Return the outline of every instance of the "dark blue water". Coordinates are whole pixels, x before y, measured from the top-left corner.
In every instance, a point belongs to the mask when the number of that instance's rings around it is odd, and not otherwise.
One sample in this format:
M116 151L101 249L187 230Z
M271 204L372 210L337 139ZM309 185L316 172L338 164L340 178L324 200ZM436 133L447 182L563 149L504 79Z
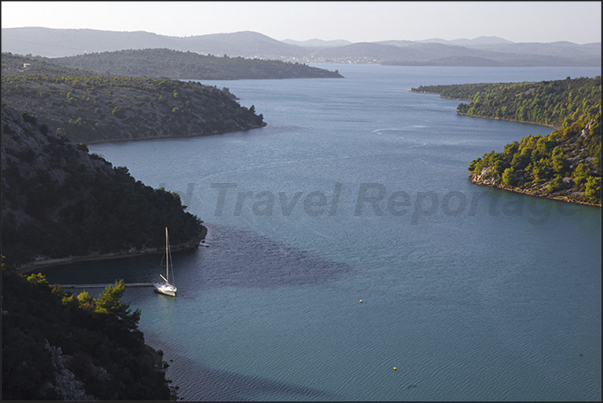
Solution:
M551 130L539 126L456 116L457 102L408 91L420 85L488 82L538 81L600 75L600 68L456 68L361 65L323 65L329 69L339 69L346 79L253 80L204 82L227 88L263 115L269 126L252 131L205 137L93 145L89 150L104 156L116 166L126 165L134 177L152 186L179 192L185 204L209 226L208 247L179 254L173 258L179 295L175 300L155 294L149 289L128 289L124 298L143 311L140 326L150 344L163 350L171 365L167 373L186 400L601 400L601 209L529 197L471 185L466 168L471 160L530 134L548 134ZM157 256L67 267L50 272L48 278L60 282L155 281L160 270Z

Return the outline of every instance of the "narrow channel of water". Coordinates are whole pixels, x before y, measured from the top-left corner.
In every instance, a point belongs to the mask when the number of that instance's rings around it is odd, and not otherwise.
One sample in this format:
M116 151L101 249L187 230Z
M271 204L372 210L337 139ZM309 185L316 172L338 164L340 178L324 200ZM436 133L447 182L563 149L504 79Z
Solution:
M228 89L265 116L267 128L209 137L93 145L89 148L118 166L126 165L134 177L148 185L179 192L189 210L209 224L208 247L177 254L173 259L179 296L173 300L146 289L128 289L125 298L142 311L140 326L150 344L165 351L171 377L185 400L601 400L601 209L533 198L475 186L468 182L468 162L529 134L549 134L551 129L532 125L456 116L457 102L408 91L420 85L484 82L536 81L600 75L600 69L554 68L424 68L365 65L324 65L340 71L346 79L320 79L208 82ZM68 283L111 282L118 277L131 282L153 282L158 278L159 264L153 256L129 260L69 266L49 272L49 280Z

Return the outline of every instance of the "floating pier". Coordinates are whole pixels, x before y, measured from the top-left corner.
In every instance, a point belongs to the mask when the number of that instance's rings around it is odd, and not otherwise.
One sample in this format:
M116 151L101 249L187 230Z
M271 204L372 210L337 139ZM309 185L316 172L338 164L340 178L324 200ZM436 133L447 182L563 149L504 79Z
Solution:
M73 288L103 288L115 286L115 282L110 284L56 284L64 289ZM155 285L152 283L124 283L125 287L152 287Z

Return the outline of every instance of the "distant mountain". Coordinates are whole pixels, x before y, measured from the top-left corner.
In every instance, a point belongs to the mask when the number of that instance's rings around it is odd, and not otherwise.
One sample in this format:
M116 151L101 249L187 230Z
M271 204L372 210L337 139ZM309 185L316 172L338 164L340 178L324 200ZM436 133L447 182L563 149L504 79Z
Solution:
M355 43L342 47L322 49L313 53L314 59L326 62L331 61L359 62L380 63L390 62L393 64L430 64L431 61L448 57L480 57L488 59L494 57L489 53L469 48L452 46L434 43L411 43L406 46L377 44L375 43Z
M409 46L418 43L414 41L404 40L388 40L384 41L372 42L372 43L380 45L387 45L403 47Z
M477 38L471 39L462 38L453 40L446 40L437 38L416 41L422 43L435 43L446 44L450 45L471 47L472 46L497 45L502 44L509 44L514 43L505 39L494 36L481 36Z
M335 40L327 41L319 39L312 39L304 41L297 41L289 39L281 41L291 45L295 45L305 47L332 47L343 46L351 44L352 42L345 40Z
M313 39L308 41L279 41L262 34L251 31L183 37L170 37L144 32L119 32L82 29L10 28L2 30L2 51L25 55L29 54L52 57L81 55L85 53L156 48L195 52L206 55L268 59L306 63L379 63L384 64L462 66L468 65L509 66L570 66L601 67L601 43L582 45L567 42L543 43L514 43L498 37L482 37L449 41L436 38L422 41L408 41L400 40L354 43Z
M2 28L2 36L1 40L2 52L9 52L24 55L54 57L78 55L93 52L148 48L173 48L180 38L169 37L147 32L122 32L85 29L56 29L36 27L28 27L26 28Z
M601 47L582 45L567 43L515 43L492 45L476 45L468 47L447 45L432 43L424 43L419 47L407 47L415 51L421 49L425 58L421 60L411 60L393 55L388 60L384 60L382 64L403 65L478 66L505 67L530 67L547 66L560 67L564 66L581 67L601 67ZM480 61L476 64L472 64L471 60Z
M264 35L249 31L224 34L214 34L186 37L176 37L164 36L146 32L121 32L84 29L17 28L2 28L2 51L26 55L53 57L72 56L95 52L157 48L165 48L175 50L195 52L206 55L222 55L277 59L302 56L306 52L303 48L281 42Z
M580 60L584 60L589 58L596 57L600 59L601 55L601 44L596 44L599 46L581 45L569 42L536 43L530 42L523 42L521 43L513 43L493 45L487 45L480 46L480 50L487 50L503 54L510 54L518 56L524 55L569 58Z
M171 48L184 51L188 50L204 54L236 56L264 58L267 59L279 59L293 57L299 57L305 54L306 50L301 47L284 43L259 33L248 31L241 32L213 34L181 38L178 44Z

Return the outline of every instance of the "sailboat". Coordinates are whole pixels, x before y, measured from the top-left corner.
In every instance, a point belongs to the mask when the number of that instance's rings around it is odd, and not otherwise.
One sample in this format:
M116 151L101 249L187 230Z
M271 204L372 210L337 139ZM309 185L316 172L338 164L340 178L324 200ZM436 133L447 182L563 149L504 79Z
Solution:
M165 231L166 244L165 248L166 272L165 278L161 273L160 276L163 280L163 282L159 282L154 284L155 290L160 293L171 296L176 296L177 288L174 283L173 267L171 267L171 253L169 245L168 233L168 229L166 226ZM170 280L170 278L170 268L172 272Z

